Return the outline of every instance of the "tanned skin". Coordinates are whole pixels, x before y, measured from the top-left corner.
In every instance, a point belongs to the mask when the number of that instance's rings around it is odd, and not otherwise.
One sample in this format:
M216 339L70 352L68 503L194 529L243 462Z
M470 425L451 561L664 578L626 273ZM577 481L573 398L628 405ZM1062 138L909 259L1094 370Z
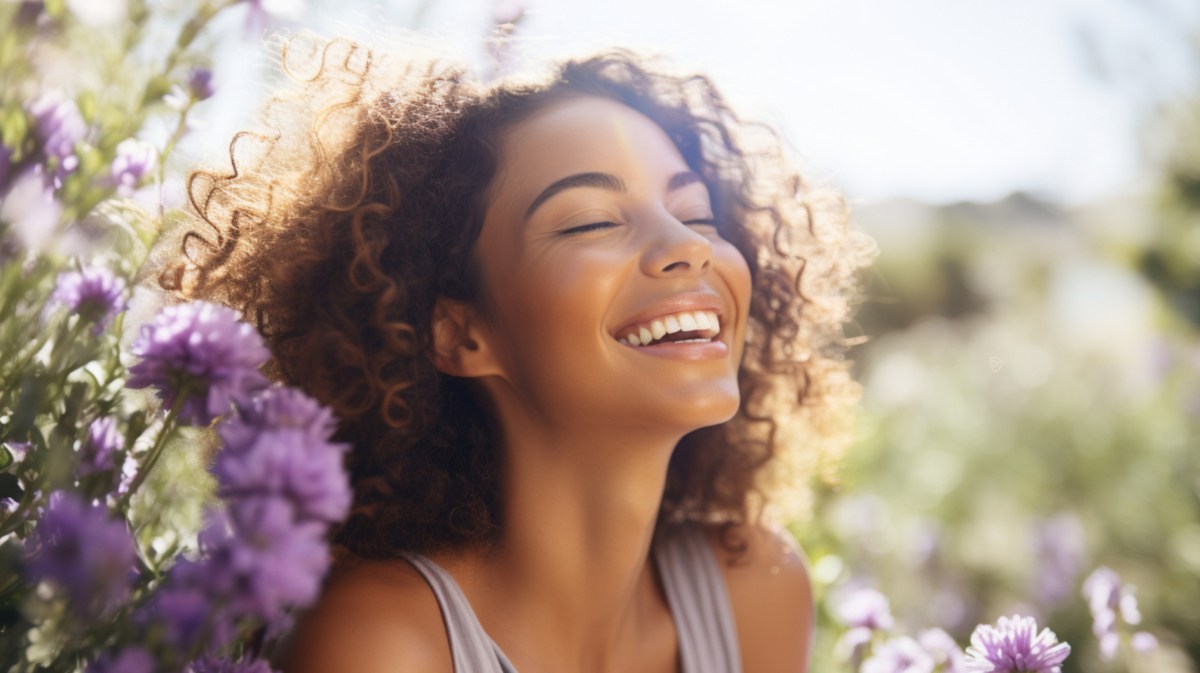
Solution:
M497 412L503 460L503 532L497 546L432 554L460 585L483 626L521 673L676 673L680 666L676 632L650 552L670 457L679 439L692 430L728 421L739 407L737 374L743 348L751 286L747 262L714 228L709 194L662 130L642 114L609 99L579 96L552 103L502 135L501 161L476 251L489 300L485 308L444 301L438 306L433 359L440 371L477 380ZM406 561L342 563L315 606L300 622L284 665L289 673L452 673L453 667L444 624L431 590ZM805 561L787 535L748 525L731 532L746 550L735 556L713 539L731 598L745 673L804 673L814 611ZM713 342L636 347L618 341L625 330L648 318L699 308L720 313L721 332Z

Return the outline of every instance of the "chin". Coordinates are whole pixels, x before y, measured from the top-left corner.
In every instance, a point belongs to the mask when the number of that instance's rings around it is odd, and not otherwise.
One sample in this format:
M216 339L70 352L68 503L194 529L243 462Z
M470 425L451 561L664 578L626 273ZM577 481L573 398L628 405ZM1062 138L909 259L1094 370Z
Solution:
M739 409L740 399L736 385L732 385L732 390L726 389L711 391L704 395L690 394L681 395L670 400L670 410L664 410L664 416L670 418L673 425L677 425L687 432L697 429L721 424L733 418Z

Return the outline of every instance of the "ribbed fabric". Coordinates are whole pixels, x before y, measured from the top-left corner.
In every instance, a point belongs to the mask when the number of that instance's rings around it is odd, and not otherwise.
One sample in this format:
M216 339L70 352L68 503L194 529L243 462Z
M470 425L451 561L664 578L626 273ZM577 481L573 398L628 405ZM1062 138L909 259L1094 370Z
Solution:
M419 554L409 554L405 557L420 572L435 594L447 631L455 673L516 673L511 664L486 633L458 584L449 574L434 562Z
M717 558L702 530L695 526L666 531L655 547L655 558L677 631L682 673L741 673L741 659L729 596Z
M676 628L682 673L741 673L740 655L729 597L717 559L702 531L692 526L669 532L656 542L653 552ZM421 574L434 592L446 625L455 673L516 673L515 669L500 649L485 632L461 589L450 575L435 563L417 553L405 556Z

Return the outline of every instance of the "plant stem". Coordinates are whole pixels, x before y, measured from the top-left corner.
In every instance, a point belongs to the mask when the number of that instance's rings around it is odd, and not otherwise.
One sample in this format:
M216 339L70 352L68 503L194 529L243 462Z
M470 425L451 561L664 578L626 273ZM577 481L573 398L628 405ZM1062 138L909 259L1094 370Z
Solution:
M125 493L117 503L118 509L126 510L133 495L145 480L157 462L166 444L167 439L175 428L175 421L187 397L188 390L185 388L179 391L158 435L145 460Z

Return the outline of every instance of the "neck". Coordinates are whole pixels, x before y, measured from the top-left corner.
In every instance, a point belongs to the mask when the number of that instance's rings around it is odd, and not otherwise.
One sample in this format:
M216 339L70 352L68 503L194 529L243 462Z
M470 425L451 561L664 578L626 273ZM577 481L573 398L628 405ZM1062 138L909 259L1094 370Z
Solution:
M619 653L633 653L636 636L651 627L652 617L663 614L663 599L648 558L660 506L670 456L681 435L613 430L610 426L581 431L578 427L559 433L509 427L505 430L503 533L499 546L477 567L477 611L486 628L515 661L543 662L561 670L620 670Z

